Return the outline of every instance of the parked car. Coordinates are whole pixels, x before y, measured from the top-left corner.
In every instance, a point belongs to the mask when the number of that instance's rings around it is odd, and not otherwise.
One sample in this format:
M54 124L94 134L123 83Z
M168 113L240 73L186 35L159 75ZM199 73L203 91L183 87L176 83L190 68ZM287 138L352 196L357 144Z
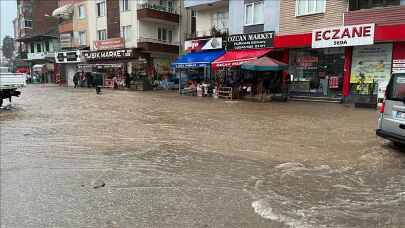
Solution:
M387 87L386 93L386 97L382 105L378 122L378 128L375 133L380 137L393 141L395 145L401 148L405 148L405 73L399 73L397 74L393 74Z

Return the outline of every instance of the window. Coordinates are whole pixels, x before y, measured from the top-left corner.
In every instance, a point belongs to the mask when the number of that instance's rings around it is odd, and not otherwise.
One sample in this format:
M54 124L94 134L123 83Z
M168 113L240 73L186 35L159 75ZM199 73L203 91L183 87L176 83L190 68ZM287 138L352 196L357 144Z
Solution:
M35 52L35 48L33 43L31 43L30 46L30 52L33 53Z
M45 42L45 51L48 52L50 51L50 47L49 42L47 39Z
M105 1L100 1L102 2L98 2L96 5L97 9L97 17L101 17L105 16Z
M37 45L37 52L41 52L42 51L41 48L41 44L39 43L37 43L36 47Z
M173 39L173 32L170 30L168 30L168 42L171 43Z
M389 91L388 94L388 99L393 100L405 101L405 74L395 74L392 78L390 83L387 89Z
M325 1L327 0L297 0L296 5L296 16L310 15L311 14L324 13L325 9Z
M264 23L264 16L263 18L264 13L263 10L264 10L262 1L260 1L258 2L250 3L245 5L245 25L249 25L262 24Z
M100 40L106 40L107 39L106 34L106 30L105 29L103 30L98 30L97 33L97 39Z
M77 34L79 34L79 45L82 46L86 45L86 33L85 31L81 31Z
M395 5L400 5L400 0L358 0L352 0L349 2L350 6L350 10L354 10L367 9L377 7L383 7Z
M192 10L191 13L191 32L192 34L196 34L196 18L197 16L196 11Z
M78 9L79 13L79 17L80 19L84 19L86 17L85 6L83 5L79 5Z
M222 31L226 29L228 24L228 17L227 13L223 12L219 11L221 12L217 12L212 15L212 27L216 28L217 29Z
M23 22L23 27L26 28L32 28L32 20L28 20L26 18Z
M121 11L128 11L129 9L129 0L121 0Z
M128 26L122 26L121 29L121 36L124 40L125 41L130 41L131 39L131 27L130 25Z
M171 30L169 30L165 28L158 28L158 39L159 41L168 42L172 42L173 36L173 31Z

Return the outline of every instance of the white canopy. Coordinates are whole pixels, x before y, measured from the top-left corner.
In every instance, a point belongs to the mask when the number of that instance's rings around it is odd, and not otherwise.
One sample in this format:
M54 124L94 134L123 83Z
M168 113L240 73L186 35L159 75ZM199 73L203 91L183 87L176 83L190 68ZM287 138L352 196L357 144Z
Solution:
M52 12L52 16L55 17L67 19L70 18L72 13L73 13L73 8L74 10L73 4L68 4L63 6L62 6L56 9Z

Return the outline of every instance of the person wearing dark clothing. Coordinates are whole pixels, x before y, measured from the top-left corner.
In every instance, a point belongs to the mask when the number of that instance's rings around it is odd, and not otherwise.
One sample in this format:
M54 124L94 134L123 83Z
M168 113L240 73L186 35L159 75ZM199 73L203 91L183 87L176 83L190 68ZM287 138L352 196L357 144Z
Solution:
M87 87L89 88L93 86L93 77L91 73L89 71L87 74L86 72Z
M125 84L127 88L131 88L130 87L131 78L128 72L126 70L124 74L125 80Z
M103 84L103 81L102 74L96 73L93 78L96 88L96 94L100 94L101 92L101 88Z
M79 72L75 73L74 78L73 76L74 88L76 88L78 87L79 79L79 73L77 73Z

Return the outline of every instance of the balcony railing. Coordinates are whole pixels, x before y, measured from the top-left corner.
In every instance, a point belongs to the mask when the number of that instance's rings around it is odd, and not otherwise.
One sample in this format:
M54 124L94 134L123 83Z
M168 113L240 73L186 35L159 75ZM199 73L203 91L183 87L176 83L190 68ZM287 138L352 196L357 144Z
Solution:
M150 9L173 14L178 14L177 10L174 8L157 4L145 3L141 4L138 4L137 10L144 9Z
M144 42L154 43L158 44L171 45L179 46L180 43L175 41L169 41L159 40L154 38L140 37L138 40L139 43Z
M208 37L213 37L211 36L220 37L226 37L229 33L228 29L226 28L221 29L215 28L210 29L212 30L200 30L195 32L197 33L193 33L187 34L187 39L201 38Z

